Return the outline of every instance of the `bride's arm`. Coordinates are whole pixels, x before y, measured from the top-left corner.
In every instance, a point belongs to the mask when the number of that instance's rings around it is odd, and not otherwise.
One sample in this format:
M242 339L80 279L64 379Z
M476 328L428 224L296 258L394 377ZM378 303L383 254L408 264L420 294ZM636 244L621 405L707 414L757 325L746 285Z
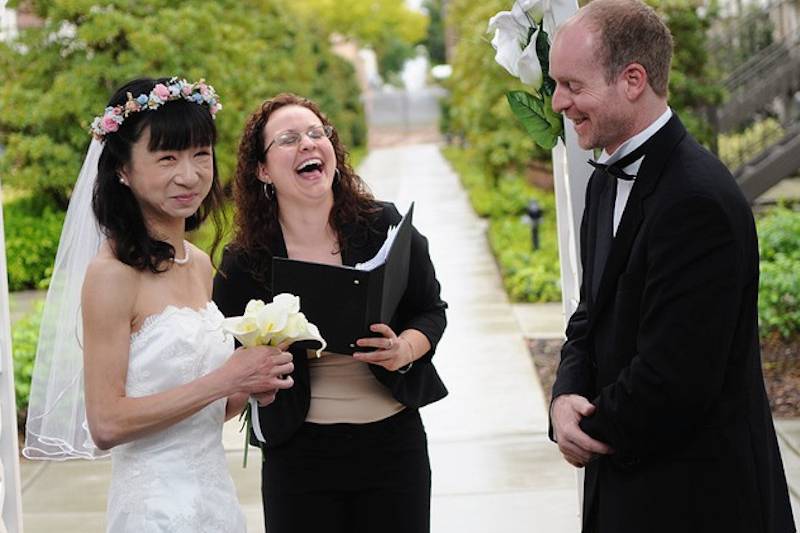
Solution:
M190 416L217 399L240 393L244 394L269 389L291 387L291 378L280 379L292 372L291 355L273 348L261 347L244 350L240 349L220 368L189 383L149 396L130 398L125 395L125 388L130 344L131 322L138 284L138 272L109 257L94 259L87 272L82 297L84 344L84 372L87 419L92 437L99 448L106 449L154 433Z
M227 399L225 417L226 421L240 414L247 403L249 395L244 393L230 395Z

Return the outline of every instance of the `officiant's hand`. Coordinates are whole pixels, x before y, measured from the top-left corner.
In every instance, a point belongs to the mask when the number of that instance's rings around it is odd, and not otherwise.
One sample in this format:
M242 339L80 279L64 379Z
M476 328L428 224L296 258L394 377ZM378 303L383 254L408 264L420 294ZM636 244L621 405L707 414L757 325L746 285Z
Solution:
M413 349L410 341L403 337L396 335L392 328L385 324L373 324L370 328L373 332L380 333L383 337L368 337L357 340L357 346L362 347L374 347L377 351L367 352L356 352L352 355L357 360L381 366L390 371L394 371L406 367L414 361Z
M566 461L578 468L582 468L598 455L614 453L612 449L606 444L592 438L581 430L578 424L583 417L591 415L596 409L594 405L582 396L575 394L565 394L556 398L553 402L551 410L551 416L556 440L560 450Z

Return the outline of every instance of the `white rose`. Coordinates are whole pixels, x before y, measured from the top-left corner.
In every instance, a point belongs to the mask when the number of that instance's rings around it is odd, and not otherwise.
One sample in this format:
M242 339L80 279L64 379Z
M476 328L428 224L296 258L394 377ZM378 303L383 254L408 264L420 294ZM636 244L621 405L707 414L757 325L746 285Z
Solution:
M530 42L518 59L517 64L517 68L520 80L524 83L538 89L541 87L543 80L543 74L540 62L536 50L536 41L539 31L537 29Z
M515 2L511 11L501 11L490 19L487 31L494 31L492 44L496 51L495 60L512 75L519 78L525 83L538 90L542 83L542 72L535 46L536 32L529 41L528 36L532 26L525 9L521 6L519 2ZM534 9L536 2L528 0L529 8Z

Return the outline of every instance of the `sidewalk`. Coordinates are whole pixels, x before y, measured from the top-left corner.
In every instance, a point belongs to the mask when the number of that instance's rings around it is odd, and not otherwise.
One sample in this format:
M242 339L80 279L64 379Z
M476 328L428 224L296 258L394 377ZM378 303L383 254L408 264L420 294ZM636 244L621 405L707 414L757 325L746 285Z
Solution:
M776 419L775 423L785 471L789 488L796 528L800 531L800 419Z

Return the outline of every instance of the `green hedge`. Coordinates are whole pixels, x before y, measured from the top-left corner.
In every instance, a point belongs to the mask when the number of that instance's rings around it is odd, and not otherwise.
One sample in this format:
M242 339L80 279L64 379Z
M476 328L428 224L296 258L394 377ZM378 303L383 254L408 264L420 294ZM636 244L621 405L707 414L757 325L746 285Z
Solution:
M512 300L518 302L544 302L561 301L561 292L554 194L532 186L519 174L508 173L496 180L491 179L478 162L481 156L474 151L450 147L443 152L460 176L476 214L489 219L489 243L498 262L506 290ZM525 210L530 199L536 199L543 211L543 217L540 221L539 233L540 249L533 250L530 224L526 223Z
M43 307L43 303L39 303L34 310L15 323L12 329L12 337L14 368L15 388L19 429L23 429L27 410L32 376Z
M800 257L800 212L784 207L779 207L771 210L758 220L757 224L759 236L761 263L761 270L759 296L759 324L762 337L778 337L789 339L800 336Z
M54 262L65 214L52 203L39 197L37 198L21 198L4 205L3 209L9 289L13 291L28 289L42 289L48 286Z

